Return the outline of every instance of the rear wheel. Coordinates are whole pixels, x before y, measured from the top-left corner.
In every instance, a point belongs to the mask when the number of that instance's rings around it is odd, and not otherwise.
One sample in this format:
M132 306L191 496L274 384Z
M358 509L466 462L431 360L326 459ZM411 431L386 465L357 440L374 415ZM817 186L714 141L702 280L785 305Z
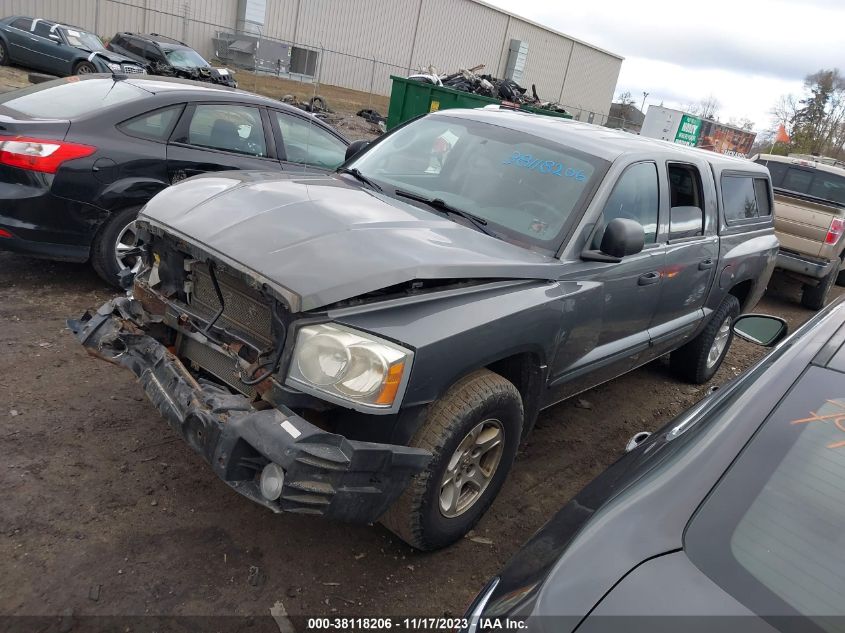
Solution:
M833 269L823 278L819 282L817 286L804 285L802 293L801 302L803 306L811 310L819 310L824 306L831 289L837 282L840 272L840 268L841 264L840 260L835 260Z
M8 49L4 41L0 39L0 65L8 65L10 62L9 58Z
M74 67L73 74L76 75L80 75L96 73L98 71L95 67L91 62L85 61L81 61Z
M712 315L706 327L697 337L679 349L672 352L670 358L671 369L682 378L695 384L702 384L711 379L718 369L726 355L733 337L731 326L740 312L740 303L734 295L727 295L718 308Z
M95 238L92 246L91 261L93 268L102 279L111 285L119 288L120 272L127 268L132 274L137 273L142 264L141 254L139 249L141 245L138 240L135 225L135 221L139 208L131 207L114 213L101 227Z
M842 259L845 258L845 254L842 255L844 256L840 258L840 268L839 272L837 276L836 285L841 287L845 287L845 266L842 266Z
M425 422L410 445L432 451L433 458L426 470L417 475L402 495L381 519L382 523L411 546L421 550L432 550L446 546L465 535L483 515L498 493L510 469L518 448L523 424L523 409L521 396L515 386L503 377L488 370L479 370L456 382L442 398L433 404Z

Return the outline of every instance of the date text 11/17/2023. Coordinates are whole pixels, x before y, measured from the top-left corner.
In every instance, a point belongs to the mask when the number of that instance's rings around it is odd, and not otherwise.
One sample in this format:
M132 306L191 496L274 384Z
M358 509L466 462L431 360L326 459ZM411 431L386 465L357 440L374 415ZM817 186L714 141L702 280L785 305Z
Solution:
M564 168L562 163L550 160L544 160L540 158L535 158L529 154L523 154L519 152L513 152L508 159L504 160L501 164L511 165L537 171L541 173L572 178L579 181L586 181L586 176L583 171L570 167Z

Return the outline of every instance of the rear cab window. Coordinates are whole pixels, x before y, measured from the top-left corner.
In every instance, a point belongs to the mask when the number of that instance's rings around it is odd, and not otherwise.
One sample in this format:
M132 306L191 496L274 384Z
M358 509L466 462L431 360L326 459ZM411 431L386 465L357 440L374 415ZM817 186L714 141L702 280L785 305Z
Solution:
M821 630L839 630L821 616L845 616L845 600L841 599L845 581L845 548L841 547L845 514L845 393L842 373L812 366L755 435L690 522L686 532L685 549L692 562L730 594L758 614L798 615L814 620Z
M750 174L730 173L725 173L720 178L722 205L725 221L729 224L770 216L772 205L769 189L769 182L767 178Z
M115 81L100 79L80 80L77 76L63 79L35 85L0 96L0 106L13 110L31 118L50 119L70 119L102 109L141 98L150 94L126 81ZM61 108L57 108L55 104L61 104Z

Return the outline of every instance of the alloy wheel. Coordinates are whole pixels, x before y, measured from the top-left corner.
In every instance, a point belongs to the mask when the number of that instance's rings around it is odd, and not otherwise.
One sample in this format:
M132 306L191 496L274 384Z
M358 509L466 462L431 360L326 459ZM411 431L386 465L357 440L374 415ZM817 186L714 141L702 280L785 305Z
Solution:
M440 487L439 503L441 514L448 518L454 518L464 513L478 501L490 483L500 463L504 448L504 428L500 420L494 419L487 419L473 427L462 440L449 460Z
M732 318L729 314L725 319L720 326L715 337L707 356L707 369L712 368L720 359L727 345L730 335Z
M132 274L136 274L140 269L142 264L141 249L140 250L141 243L138 239L136 227L136 222L132 221L121 230L117 237L115 244L115 257L119 270L128 269Z

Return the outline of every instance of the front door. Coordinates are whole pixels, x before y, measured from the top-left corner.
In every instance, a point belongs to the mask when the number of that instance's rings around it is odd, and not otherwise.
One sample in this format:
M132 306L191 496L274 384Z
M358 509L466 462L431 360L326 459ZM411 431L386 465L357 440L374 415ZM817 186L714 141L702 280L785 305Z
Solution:
M560 346L551 368L551 385L554 400L559 400L615 377L645 362L650 352L649 326L655 313L663 281L662 271L665 264L665 244L658 240L659 196L659 178L656 164L650 161L631 164L620 177L603 208L602 216L592 238L593 249L600 245L606 223L615 218L634 219L643 226L645 246L641 253L625 257L618 263L582 262L567 272L566 279L600 284L598 301L594 314L585 315L580 334Z
M246 105L226 103L202 103L188 105L170 140L167 150L167 163L169 179L174 183L191 176L213 171L250 169L280 171L268 125L262 113L262 108Z

